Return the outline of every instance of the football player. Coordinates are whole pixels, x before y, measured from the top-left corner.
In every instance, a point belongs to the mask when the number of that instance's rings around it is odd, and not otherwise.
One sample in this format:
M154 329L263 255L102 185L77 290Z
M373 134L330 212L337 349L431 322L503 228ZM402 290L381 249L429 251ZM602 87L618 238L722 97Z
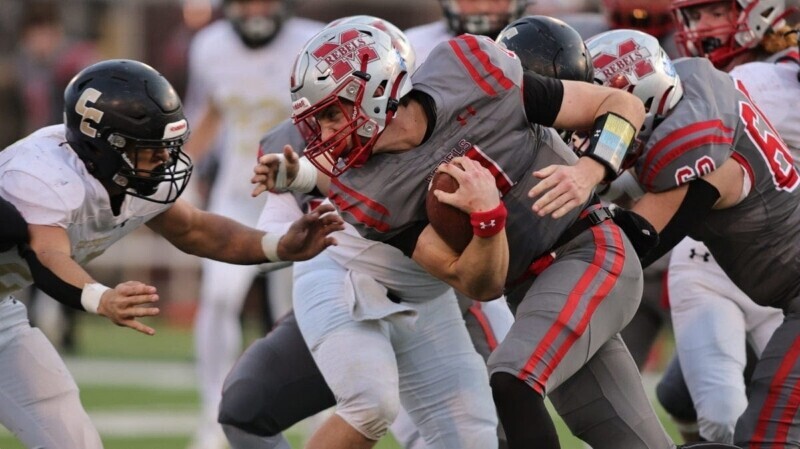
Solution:
M298 328L297 320L293 313L280 321L274 330L247 349L226 379L220 410L220 421L233 448L255 447L264 448L288 447L280 432L302 419L335 405L336 401L315 363ZM428 447L422 437L427 435L431 445L467 447L485 444L483 431L465 426L471 422L458 416L481 416L477 408L468 414L442 410L440 404L453 403L447 396L478 394L488 383L484 377L470 375L470 369L465 370L460 382L438 389L439 399L431 401L436 404L412 412L423 424L419 430L405 410L400 410L395 420L393 411L379 408L370 412L389 422L391 431L402 446L408 449ZM398 273L398 268L408 265L408 259L362 238L352 231L347 237L349 244L334 253L327 253L335 259L338 265L381 279L381 275L374 273L374 266L384 266L383 273ZM485 359L507 332L513 318L504 303L478 304L461 312L476 325L467 327L475 348ZM427 373L409 367L423 363L422 357L429 351L431 344L422 342L419 335L398 336L403 333L399 330L394 338L396 345L414 343L414 348L397 355L406 360L413 356L418 362L398 368L402 375L425 385L430 392L435 391L437 382L431 379L431 373L472 367L475 361L467 353L452 352L446 362L438 361L435 368ZM308 194L270 192L258 227L267 230L282 229L286 224L275 217L291 217L320 203L323 198L316 189ZM391 37L393 46L403 58L408 69L413 71L415 54L404 34L391 23L375 17L362 15L338 19L327 25L366 24L387 32ZM424 317L437 339L452 340L454 347L460 346L463 335L449 325L451 309L441 302L453 301L449 293L441 297L426 297L426 302L444 308L433 316ZM288 120L267 134L260 144L264 152L281 153L285 144L303 148L306 144L298 129ZM340 271L329 269L297 280L302 286L304 282L338 284L344 276ZM360 388L371 394L392 398L398 393L382 383L361 381ZM393 295L402 297L401 290L406 295L417 296L411 288L395 281ZM389 319L375 320L392 328L396 327ZM418 272L420 279L411 283L418 284L428 276ZM333 278L326 281L321 278L325 271ZM359 253L357 265L352 259L353 253ZM318 291L313 296L324 298ZM409 395L405 388L400 394Z
M332 177L330 196L347 220L366 237L399 247L429 271L475 299L492 299L506 290L516 310L516 323L488 360L495 403L511 447L559 447L555 430L543 400L548 393L574 433L594 447L673 447L645 396L636 367L617 334L634 313L641 290L641 269L630 242L591 196L595 184L615 177L643 119L643 105L635 97L583 82L560 81L523 71L517 56L482 37L465 34L437 46L409 82L399 62L382 52L387 38L372 27L356 27L364 45L350 69L318 58L326 43L353 28L328 28L307 44L297 61L293 78L294 120L312 139L305 151L308 163L291 164L269 155L263 157L253 180L262 184L255 191L276 187L276 172L285 165L287 177L277 187L307 185L312 166ZM442 169L457 178L461 187L452 196L437 191L438 198L471 213L475 235L463 253L455 254L427 224L425 200L428 181L438 166L454 159L463 165L445 164ZM599 137L585 157L578 159L552 131L538 124L569 129L593 127ZM332 438L345 435L371 447L349 423L336 416L317 435ZM324 355L311 349L323 373L335 372ZM285 148L284 161L295 161L297 156ZM331 353L351 355L342 348ZM613 438L605 431L614 428Z
M745 354L760 355L769 338L783 319L779 310L754 304L724 273L702 242L687 238L677 245L670 263L669 276L672 313L676 317L675 330L682 370L697 409L698 421L696 425L700 438L711 441L732 441L736 421L747 405L746 382L750 379L741 372L752 363ZM790 148L800 148L796 112L781 105L785 97L800 87L794 75L797 61L794 36L785 34L787 29L783 18L789 11L783 0L747 2L674 1L681 47L686 55L707 56L719 69L732 70L731 74L742 82L756 104ZM677 370L669 369L658 386L659 397L667 410L676 414L675 399L669 392L675 390ZM743 62L765 58L765 62L739 65ZM691 344L705 340L705 345Z
M799 246L791 241L800 229L800 211L797 207L800 179L789 150L757 105L751 101L746 84L714 68L707 58L686 58L671 64L652 36L628 31L601 34L588 42L601 81L631 91L647 103L652 125L641 133L645 150L635 166L639 182L647 192L634 207L660 231L660 244L648 259L652 259L688 234L704 243L722 270L741 291L733 290L707 271L706 262L694 264L692 269L704 271L707 282L715 282L711 289L706 286L700 306L695 312L679 317L680 309L698 298L699 282L673 312L681 359L686 353L693 366L684 366L690 388L715 389L734 397L724 402L734 409L716 411L703 417L715 395L707 393L695 399L701 426L713 439L732 434L734 443L746 447L785 445L794 440L800 426L794 389L799 376L795 351L800 328L793 317L800 290L796 273ZM763 348L750 384L750 397L747 403L741 383L744 354L744 329L756 333L758 321L750 318L747 296L760 305L783 309L784 318L770 338L768 331L760 336ZM703 370L701 384L695 384L688 372L700 358L710 364ZM708 303L704 297L715 291L729 304L714 298ZM685 332L685 340L679 334L683 323L695 330ZM632 58L619 54L621 50L641 56ZM689 257L685 250L672 257ZM705 253L695 253L696 258L706 259ZM716 424L709 421L715 416L721 419ZM731 328L737 332L729 341Z
M0 152L0 196L16 208L28 224L31 248L36 257L21 257L17 250L4 247L0 255L0 266L4 274L0 282L0 393L4 399L0 404L0 421L28 448L94 449L103 447L98 434L80 403L77 386L56 351L41 332L29 325L25 306L14 298L13 293L36 282L44 291L73 308L104 316L113 322L152 336L154 330L137 319L160 313L153 303L160 299L155 287L131 280L110 288L95 281L81 266L104 252L109 246L145 223L184 252L239 264L255 264L269 261L308 259L336 241L326 235L344 227L335 215L319 216L333 208L323 208L296 221L283 236L253 229L221 216L200 211L179 198L189 180L193 166L181 147L190 133L180 99L170 84L150 66L132 60L110 60L91 65L76 75L65 90L64 124L42 128ZM35 278L38 261L55 275L48 279Z
M189 54L189 85L187 101L198 115L192 138L187 144L186 152L200 165L215 158L218 165L207 203L207 210L254 226L264 203L262 198L251 198L245 180L250 177L254 151L262 135L283 120L290 113L290 103L285 91L290 68L287 61L292 61L304 42L323 27L322 23L292 16L294 0L223 0L224 17L198 32L191 44ZM232 265L203 259L199 307L195 322L195 348L202 413L191 445L192 449L218 449L225 446L225 438L216 419L223 381L241 351L242 343L240 315L248 291L259 272L256 267ZM273 317L281 316L290 308L291 288L291 269L273 271L267 275L268 302L265 306ZM216 148L216 155L210 154Z

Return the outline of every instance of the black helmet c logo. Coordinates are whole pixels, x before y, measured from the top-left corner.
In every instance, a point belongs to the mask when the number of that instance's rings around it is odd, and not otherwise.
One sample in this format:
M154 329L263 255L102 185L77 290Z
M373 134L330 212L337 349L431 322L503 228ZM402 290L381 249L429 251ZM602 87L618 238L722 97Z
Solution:
M99 124L104 112L94 108L86 106L88 102L95 103L103 93L93 88L88 88L82 93L75 106L75 111L82 116L80 127L80 131L84 134L92 138L96 137L97 130L90 125L88 120L90 120L97 124Z

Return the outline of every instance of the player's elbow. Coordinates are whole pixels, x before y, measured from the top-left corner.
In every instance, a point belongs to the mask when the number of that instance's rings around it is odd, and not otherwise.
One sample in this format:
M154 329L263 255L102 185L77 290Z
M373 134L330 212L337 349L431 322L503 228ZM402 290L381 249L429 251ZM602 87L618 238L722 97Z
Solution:
M504 291L501 287L501 289L491 290L487 290L475 296L467 295L472 298L476 301L483 302L488 302L496 299L504 295Z
M467 296L477 301L486 302L496 299L504 294L504 280L494 277L490 278L480 278L464 284L459 290Z

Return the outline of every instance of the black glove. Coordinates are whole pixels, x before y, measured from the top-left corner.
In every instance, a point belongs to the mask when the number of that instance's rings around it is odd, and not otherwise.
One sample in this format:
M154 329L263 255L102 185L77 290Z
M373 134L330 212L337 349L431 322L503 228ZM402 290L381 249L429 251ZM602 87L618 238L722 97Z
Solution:
M4 252L19 244L27 243L29 240L29 236L27 224L19 212L14 205L0 197L0 252Z
M610 208L613 214L613 220L625 233L632 244L640 261L644 260L648 253L658 245L659 237L654 227L642 216L632 211L616 206Z

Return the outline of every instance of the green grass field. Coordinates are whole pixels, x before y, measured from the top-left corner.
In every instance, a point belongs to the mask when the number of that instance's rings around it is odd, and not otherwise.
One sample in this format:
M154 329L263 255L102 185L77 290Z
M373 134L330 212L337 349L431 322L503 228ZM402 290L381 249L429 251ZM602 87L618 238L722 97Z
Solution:
M81 316L77 353L67 359L71 369L85 360L102 362L102 372L93 372L92 379L99 377L99 381L89 380L77 369L72 370L80 386L83 404L100 431L106 449L184 449L189 442L199 408L199 400L195 390L191 363L193 356L191 329L166 326L164 322L154 321L150 323L157 328L157 336L150 337L112 326L106 321L97 317ZM557 415L555 419L563 449L584 449L583 443L573 437ZM132 376L128 367L151 367L155 371L165 366L172 368L176 365L181 368L172 379L170 372L153 372L153 381L149 380L150 373L146 368L143 375L126 384L124 380ZM306 426L299 425L286 432L293 448L302 448ZM25 449L8 432L0 427L0 449ZM376 449L400 449L399 445L389 436L378 443ZM672 438L678 438L673 426L662 410L656 409ZM257 336L257 326L249 325L245 327L248 341Z

